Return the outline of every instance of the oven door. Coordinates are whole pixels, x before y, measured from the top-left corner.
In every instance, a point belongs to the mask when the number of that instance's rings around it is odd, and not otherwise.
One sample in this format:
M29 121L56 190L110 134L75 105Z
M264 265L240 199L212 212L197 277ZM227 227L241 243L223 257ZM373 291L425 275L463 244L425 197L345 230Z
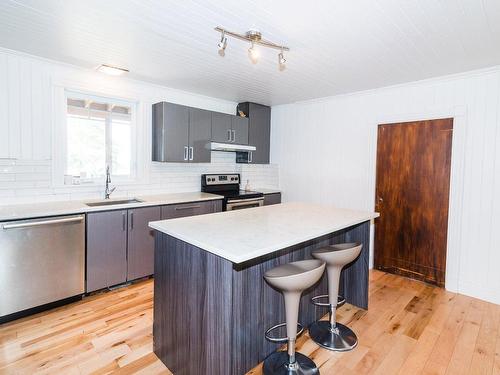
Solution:
M250 208L263 206L264 202L264 197L259 197L261 198L244 199L234 200L229 200L226 204L226 211L236 210Z

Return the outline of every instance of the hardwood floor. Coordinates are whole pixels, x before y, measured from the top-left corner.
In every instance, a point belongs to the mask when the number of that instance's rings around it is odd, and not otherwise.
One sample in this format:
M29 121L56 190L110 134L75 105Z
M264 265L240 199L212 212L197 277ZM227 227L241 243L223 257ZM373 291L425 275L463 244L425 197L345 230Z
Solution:
M405 374L446 375L469 374L500 375L500 306L465 296L455 294L415 281L373 270L370 275L370 308L368 312L346 305L339 310L339 320L353 328L359 338L359 345L353 352L337 353L321 349L304 334L298 341L298 350L312 358L320 366L321 374ZM152 352L152 323L153 281L149 280L125 288L89 297L80 302L5 324L0 326L0 374L171 374ZM261 365L248 373L261 375Z

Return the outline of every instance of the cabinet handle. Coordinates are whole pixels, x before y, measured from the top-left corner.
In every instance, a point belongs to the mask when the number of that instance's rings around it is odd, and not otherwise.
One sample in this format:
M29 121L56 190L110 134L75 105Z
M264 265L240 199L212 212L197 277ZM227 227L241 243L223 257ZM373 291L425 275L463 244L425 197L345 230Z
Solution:
M23 222L7 224L3 224L2 228L5 230L11 229L24 228L40 226L56 224L65 223L74 223L83 221L84 217L82 216L77 216L75 217L71 217L59 219L50 219L34 221Z
M251 150L249 153L249 160L248 160L250 164L252 162L253 158L253 153Z
M188 160L188 147L186 146L184 146L184 159L185 161Z
M133 211L130 215L131 227L131 231L134 227L134 216Z
M126 231L126 215L124 211L122 214L122 230L125 231Z
M177 211L181 210L194 209L201 208L201 206L199 205L196 205L192 206L187 206L175 207L176 212Z
M228 142L231 142L231 131L229 128L227 131L227 138Z
M189 160L192 161L194 157L194 149L193 147L189 147Z
M232 142L235 142L235 130L232 130L232 136L233 134Z

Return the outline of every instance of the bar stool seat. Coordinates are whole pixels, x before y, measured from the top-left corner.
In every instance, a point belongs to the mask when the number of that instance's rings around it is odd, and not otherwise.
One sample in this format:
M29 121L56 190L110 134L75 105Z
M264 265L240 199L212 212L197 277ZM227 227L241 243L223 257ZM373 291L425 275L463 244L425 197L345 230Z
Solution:
M358 341L354 332L348 327L342 324L336 322L336 310L338 306L338 293L342 268L356 259L359 255L362 249L362 243L342 243L321 248L312 252L313 257L326 263L328 282L328 296L329 304L322 304L319 306L329 306L329 321L317 321L311 324L309 328L309 336L320 346L330 350L339 351L346 351L351 350L356 347ZM312 303L319 305L315 300L322 296L312 297Z
M268 284L277 289L283 294L285 303L286 323L277 325L267 330L265 335L267 339L274 342L287 341L287 352L275 352L266 358L263 365L263 371L264 375L272 375L281 374L285 375L299 374L310 375L319 374L319 370L312 360L303 354L295 352L295 345L297 333L300 298L303 291L311 287L321 279L325 268L325 263L320 260L314 259L289 263L281 266L276 267L268 271L264 274L264 278ZM270 335L271 331L286 324L287 337L274 339Z

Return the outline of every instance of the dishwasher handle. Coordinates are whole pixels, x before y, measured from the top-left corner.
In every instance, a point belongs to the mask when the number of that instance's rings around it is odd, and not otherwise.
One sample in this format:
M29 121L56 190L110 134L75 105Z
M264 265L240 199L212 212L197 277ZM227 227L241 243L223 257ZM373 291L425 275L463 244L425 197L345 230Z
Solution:
M56 219L48 219L36 221L25 222L6 224L2 226L4 230L33 227L65 223L71 223L82 222L85 217L81 215L79 216L71 217Z

